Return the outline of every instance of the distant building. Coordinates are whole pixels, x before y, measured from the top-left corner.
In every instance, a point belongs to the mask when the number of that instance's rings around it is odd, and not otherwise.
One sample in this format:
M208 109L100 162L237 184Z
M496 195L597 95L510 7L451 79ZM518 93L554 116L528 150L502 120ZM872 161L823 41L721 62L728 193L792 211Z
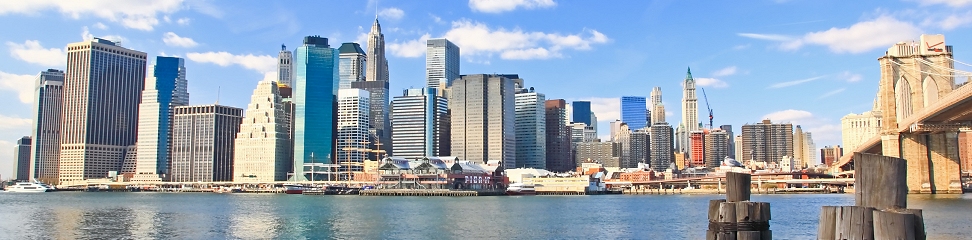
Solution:
M622 163L622 167L632 168L638 166L638 163L650 164L651 157L650 154L650 128L645 128L631 131L629 142L629 157L628 161Z
M546 169L546 118L544 105L546 100L544 94L535 92L532 87L515 94L515 103L514 107L515 115L514 121L516 148L516 168L525 168Z
M63 99L64 72L56 69L49 69L39 73L35 81L35 90L33 106L33 117L31 145L30 176L35 178L39 181L51 184L58 184L58 179L60 152L61 118Z
M760 123L752 124L747 124L742 126L743 150L746 155L751 157L744 158L770 163L779 161L784 156L793 156L793 125L789 123L772 123L768 118Z
M490 160L502 160L503 167L508 169L516 167L515 151L516 146L514 125L515 103L513 76L501 75L477 74L475 75L464 75L452 85L449 100L449 104L452 111L451 124L451 145L452 155L475 163L484 163Z
M711 168L718 168L724 159L730 156L729 146L731 142L729 133L725 131L717 129L715 129L708 132L705 136L705 149L704 153L706 162L706 167Z
M29 136L25 136L17 140L17 145L14 149L14 155L15 159L14 164L14 168L16 172L16 180L21 181L27 181L31 180L30 171L31 137Z
M393 150L396 158L415 159L431 156L451 156L450 143L451 128L448 101L445 97L438 95L435 88L421 88L405 90L402 96L394 97L391 106L391 135Z
M571 128L567 125L566 102L562 99L557 99L553 100L546 100L545 104L546 162L546 169L555 172L565 172L570 171L576 168L571 148Z
M849 114L841 118L841 126L842 146L849 151L855 151L857 147L866 141L876 136L880 133L881 127L882 113L879 111L868 111L861 114Z
M338 170L340 175L339 179L351 179L350 173L363 171L363 161L368 160L369 146L369 135L370 95L367 91L359 89L340 89L338 95L338 115L337 128L338 132L337 145L337 157L336 161L340 166Z
M573 115L571 121L575 123L583 123L589 126L596 124L591 121L592 117L591 105L589 101L575 101L571 103Z
M352 88L352 82L356 82L365 81L366 72L365 74L366 57L365 53L358 43L343 43L339 48L339 77L340 81L339 85L339 89L348 89Z
M712 166L712 161L716 161L716 163L722 159L707 159L705 154L708 146L706 140L707 130L697 130L689 133L689 144L686 152L688 157L692 160L692 167L700 167L698 166L713 168L718 167L718 165Z
M838 162L840 158L844 155L842 146L836 145L838 146L826 146L820 150L821 162L827 166L832 166L833 163Z
M746 158L742 147L743 143L741 135L737 135L733 137L734 146L737 146L732 150L734 150L733 157L735 159L741 163L745 163L745 160L751 160L748 158Z
M189 95L187 88L186 70L183 58L157 56L154 66L149 69L148 76L145 80L145 88L142 92L142 97L139 108L138 136L136 145L139 150L137 153L136 172L131 180L140 182L145 181L151 182L168 181L170 176L170 170L173 110L176 107L189 105Z
M307 179L303 172L309 171L310 163L320 163L331 164L335 163L335 149L337 110L337 98L339 79L339 71L338 66L339 54L337 50L329 46L327 38L316 36L308 36L304 38L304 44L296 49L295 84L293 91L295 105L294 128L294 164L296 180L303 181ZM273 93L277 93L276 87Z
M460 48L448 40L444 39L431 39L427 40L426 57L426 74L427 80L426 87L431 88L436 88L441 90L450 87L454 81L460 77Z
M393 154L393 150L391 138L390 119L386 116L390 115L389 69L385 53L385 43L383 35L377 16L368 35L366 54L365 81L351 82L351 88L367 90L370 94L370 112L369 121L371 138L369 148L373 150L369 157L375 159L379 159L386 155Z
M735 135L733 134L732 127L731 125L722 125L718 128L725 132L729 140L728 152L728 156L734 158L735 158L735 144L734 139Z
M618 167L618 158L613 155L613 144L610 142L583 142L581 143L575 143L575 158L579 162L575 165L579 166L585 162L595 162L603 164L606 167Z
M627 124L622 122L612 137L613 139L613 156L618 158L618 167L625 168L630 168L637 167L637 161L631 158L631 137L632 133Z
M287 50L285 45L281 44L281 51L279 52L277 62L278 73L277 84L284 85L289 87L293 87L292 78L293 80L293 56L291 51Z
M388 82L389 78L388 63L385 54L385 45L384 37L378 19L376 18L368 34L366 60L367 64L366 71L366 81Z
M651 126L650 147L651 151L650 154L651 160L650 167L657 172L663 172L669 168L674 159L672 137L673 131L671 126L666 123L656 123Z
M631 96L621 96L621 120L629 125L627 126L632 130L638 130L648 126L648 116L647 101L645 97Z
M649 125L656 123L666 122L665 113L664 107L662 103L662 92L660 87L654 87L651 92L650 98L651 110L652 115L650 116L651 121Z
M696 84L689 68L682 85L683 85L682 111L681 122L676 129L677 146L678 150L688 153L686 157L697 161L699 158L695 156L696 152L692 149L691 142L691 136L695 131L700 130L698 116L698 101L696 93Z
M288 157L290 149L284 110L277 83L269 80L259 82L251 97L251 101L246 110L245 116L236 137L234 144L233 182L267 182L287 180L287 172L293 169Z
M233 174L235 138L240 129L243 118L243 109L219 105L198 105L174 107L174 115L172 135L172 141L171 182L212 182L233 181Z

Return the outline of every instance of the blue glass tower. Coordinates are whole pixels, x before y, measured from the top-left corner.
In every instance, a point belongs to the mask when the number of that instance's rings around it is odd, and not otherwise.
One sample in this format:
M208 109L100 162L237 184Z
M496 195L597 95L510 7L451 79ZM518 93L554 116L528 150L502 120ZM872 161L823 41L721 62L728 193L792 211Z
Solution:
M627 123L631 130L641 129L647 126L647 104L646 97L630 96L621 96L621 118L622 122Z
M572 117L571 121L577 123L584 123L588 126L592 126L591 107L591 103L588 101L573 101L571 105L572 105Z
M309 177L304 174L309 171L315 172L320 171L319 165L333 163L332 159L335 155L336 122L337 114L337 94L339 87L339 54L337 49L331 48L328 44L328 39L317 36L306 36L304 40L304 44L296 49L294 84L293 94L295 105L294 128L294 167L296 180L305 180ZM322 178L310 176L317 180Z

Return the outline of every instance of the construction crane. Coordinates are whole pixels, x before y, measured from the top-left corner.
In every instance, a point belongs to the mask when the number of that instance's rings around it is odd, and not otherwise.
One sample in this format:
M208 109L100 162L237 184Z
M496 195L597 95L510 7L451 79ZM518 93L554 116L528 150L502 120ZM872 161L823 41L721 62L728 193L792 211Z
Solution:
M699 87L702 89L703 95L706 102L706 106L709 114L708 116L710 125L709 123L710 128L714 128L713 121L713 112L709 105L706 94L704 88Z

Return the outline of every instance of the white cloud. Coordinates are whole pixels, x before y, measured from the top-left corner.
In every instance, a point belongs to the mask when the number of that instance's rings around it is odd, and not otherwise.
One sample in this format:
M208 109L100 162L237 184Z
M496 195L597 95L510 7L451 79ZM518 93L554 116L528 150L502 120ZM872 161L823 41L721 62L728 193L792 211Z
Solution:
M172 32L166 32L163 36L163 41L166 45L171 46L181 47L188 48L194 47L198 45L194 40L188 37L181 37L176 34Z
M928 17L922 22L922 26L927 27L935 27L940 28L943 30L952 30L961 27L969 25L972 21L972 11L968 11L968 12L956 14L949 14L945 16L947 14L928 14Z
M712 74L714 78L715 77L720 77L729 76L733 75L737 73L737 67L735 66L732 66L728 67L718 70Z
M721 88L725 88L729 86L727 83L721 80L714 78L695 78L696 84L696 85L704 87Z
M11 42L6 42L12 57L29 63L53 67L62 67L66 65L66 52L60 48L44 48L39 41L33 40L26 40L23 45Z
M783 35L773 34L768 34L748 33L738 33L737 35L739 36L756 39L762 40L777 41L788 41L793 40L793 37Z
M441 17L437 16L433 14L429 13L429 15L433 20L436 23L444 23L444 22Z
M83 16L93 16L118 23L127 28L150 31L159 23L158 14L163 15L179 11L182 7L182 0L131 1L70 1L48 0L33 0L31 1L0 1L0 15L15 13L26 14L36 14L49 9L55 9L61 13L75 19L79 19Z
M846 90L846 88L839 88L825 93L819 97L817 98L820 99L821 99L829 97L840 93Z
M236 55L226 52L210 52L200 53L192 52L186 54L188 59L195 62L206 63L210 63L225 67L232 65L238 65L248 69L256 71L264 74L277 71L276 58L268 55L254 55L250 54L242 55Z
M517 60L540 59L547 59L555 57L559 57L563 56L560 53L552 52L544 48L540 47L538 48L524 49L510 50L504 52L500 55L502 59Z
M469 7L474 11L489 13L500 13L514 10L518 8L530 9L539 8L548 8L556 6L556 2L553 0L469 0Z
M793 86L817 80L822 78L826 76L817 76L819 77L815 77L804 79L785 82L781 82L773 84L768 87L770 89L781 88Z
M383 18L394 20L398 20L404 17L406 13L402 10L398 8L384 8L386 9L381 9L378 13L379 16Z
M620 98L610 98L591 97L587 98L581 98L576 101L587 101L591 102L591 111L594 112L600 122L608 122L613 121L620 118Z
M837 75L837 78L840 79L844 80L848 82L857 82L863 79L862 75L854 73L852 73L848 71L845 71Z
M392 55L397 57L414 58L424 56L426 49L427 41L430 37L430 34L425 34L418 39L411 40L399 43L397 42L389 43L387 46ZM364 37L367 38L367 35Z
M530 59L544 59L556 57L563 57L562 51L566 49L577 50L588 50L592 48L592 44L602 44L611 41L606 35L595 30L585 28L584 33L576 34L566 34L535 32L527 32L517 28L509 30L502 28L492 29L483 23L466 20L460 20L452 23L452 28L443 35L462 49L461 54L465 56L474 56L500 54L500 58L521 60Z
M28 118L22 118L0 115L0 130L21 130L27 128L32 124L32 120Z
M99 36L99 38L115 42L117 42L121 43L126 42L127 39L121 36L117 35L106 35L102 36ZM87 41L91 40L95 37L91 32L90 34L89 27L85 26L81 28L83 29L81 36L83 41Z
M185 26L185 25L189 25L189 24L191 20L188 18L181 18L176 21L177 24Z
M104 24L100 22L98 22L94 24L93 27L103 30L105 30L109 28Z
M788 110L779 111L767 114L763 116L763 119L769 119L776 123L792 123L796 125L799 125L811 123L815 121L815 119L812 113L803 110L787 109Z
M0 90L3 90L16 93L20 101L27 104L32 103L34 94L34 82L35 76L31 75L23 75L0 72Z
M841 53L860 53L879 48L887 47L895 43L913 38L923 32L913 24L898 20L890 16L884 15L871 20L859 22L847 28L832 28L828 30L808 33L801 37L793 37L784 35L772 34L740 33L736 35L744 37L779 42L779 48L785 50L796 50L806 45L818 45L827 46L832 52Z
M947 5L953 7L962 7L967 5L972 4L972 0L911 0L916 2L920 3L919 4L924 6L941 4L943 5Z
M762 119L769 119L775 123L791 123L795 125L800 125L804 132L811 132L815 143L819 146L840 144L841 138L841 131L839 123L833 123L828 119L823 118L816 116L808 111L791 109L765 114Z

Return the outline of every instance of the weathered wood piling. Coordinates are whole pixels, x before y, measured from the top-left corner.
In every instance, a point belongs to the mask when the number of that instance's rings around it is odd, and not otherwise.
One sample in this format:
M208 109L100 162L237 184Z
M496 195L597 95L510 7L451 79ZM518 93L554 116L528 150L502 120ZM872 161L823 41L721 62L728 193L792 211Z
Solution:
M726 199L718 199L710 200L708 211L709 226L706 236L706 240L772 240L772 233L769 229L769 222L771 218L770 204L765 202L750 202L751 188L751 174L727 172Z

